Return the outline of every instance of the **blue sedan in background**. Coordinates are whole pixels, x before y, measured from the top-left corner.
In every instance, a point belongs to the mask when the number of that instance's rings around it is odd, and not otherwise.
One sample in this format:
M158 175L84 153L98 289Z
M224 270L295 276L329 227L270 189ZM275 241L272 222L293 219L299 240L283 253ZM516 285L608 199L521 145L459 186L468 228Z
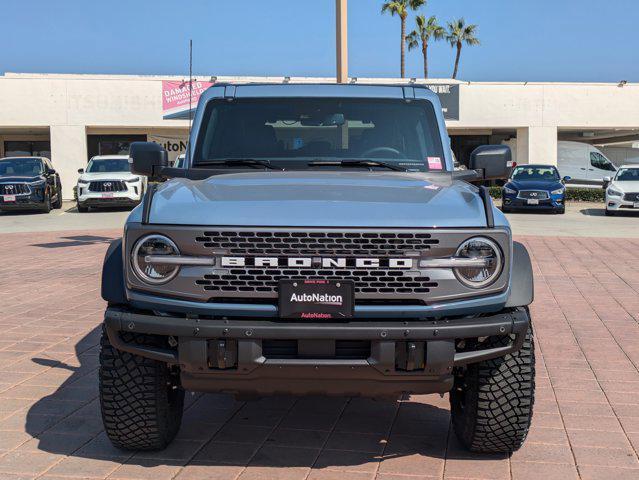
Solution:
M545 210L561 214L565 213L565 183L570 177L561 178L556 167L552 165L530 165L521 165L514 168L507 182L502 188L502 212L510 212L516 210Z

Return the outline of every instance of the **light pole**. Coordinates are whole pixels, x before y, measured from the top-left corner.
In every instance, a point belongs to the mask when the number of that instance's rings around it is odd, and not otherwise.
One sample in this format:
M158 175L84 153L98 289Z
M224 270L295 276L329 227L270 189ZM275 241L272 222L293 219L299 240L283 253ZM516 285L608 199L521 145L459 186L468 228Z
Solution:
M337 83L348 83L348 50L347 27L347 0L336 0L336 77Z

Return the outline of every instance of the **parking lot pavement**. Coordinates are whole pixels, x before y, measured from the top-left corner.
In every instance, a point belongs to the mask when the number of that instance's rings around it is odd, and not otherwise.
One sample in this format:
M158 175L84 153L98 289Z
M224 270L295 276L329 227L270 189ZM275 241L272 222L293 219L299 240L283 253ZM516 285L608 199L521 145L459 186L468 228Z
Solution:
M507 216L516 235L570 236L589 237L639 238L639 211L633 212L623 212L613 217L606 216L603 203L579 202L568 202L566 206L566 214L560 215L543 212L538 213L534 212L508 213ZM497 200L498 205L502 204Z
M244 404L224 395L189 395L183 426L176 441L164 452L131 454L113 448L103 434L97 397L97 354L103 303L99 297L99 272L108 241L120 234L117 230L0 235L0 475L1 479L62 478L161 479L358 479L403 480L432 478L539 479L639 479L639 274L639 240L529 236L521 237L532 254L536 279L536 298L532 308L537 344L537 396L530 435L524 447L511 457L473 455L460 448L451 430L447 397L417 396L394 403L348 398L272 398Z
M614 217L606 217L602 203L589 203L568 203L566 214L560 215L545 213L510 213L507 216L516 235L574 236L593 237L639 238L639 212L621 214ZM48 214L36 213L0 213L0 233L68 231L99 229L122 229L130 210L126 209L105 209L93 210L88 213L78 213L74 202L66 202L61 210L55 210Z

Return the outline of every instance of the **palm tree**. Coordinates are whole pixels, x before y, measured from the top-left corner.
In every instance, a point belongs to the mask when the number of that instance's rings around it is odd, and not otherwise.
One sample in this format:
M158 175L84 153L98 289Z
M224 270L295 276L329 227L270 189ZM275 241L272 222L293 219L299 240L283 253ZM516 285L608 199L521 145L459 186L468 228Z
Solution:
M446 32L444 28L438 24L435 15L427 19L421 14L416 17L416 22L417 28L410 33L406 39L408 45L408 49L411 50L418 47L421 41L421 43L424 65L424 78L428 78L428 48L430 39L439 40L443 38Z
M474 24L466 25L464 18L461 18L447 23L446 42L447 40L452 47L457 47L456 56L452 78L455 79L457 75L460 57L463 44L465 44L470 46L479 45L480 43L479 39L475 36L478 28L478 26Z
M422 6L426 3L426 0L396 0L392 1L385 1L381 9L382 13L389 12L392 16L399 15L401 22L401 51L400 74L403 79L405 76L405 52L406 30L406 20L409 10L415 10Z

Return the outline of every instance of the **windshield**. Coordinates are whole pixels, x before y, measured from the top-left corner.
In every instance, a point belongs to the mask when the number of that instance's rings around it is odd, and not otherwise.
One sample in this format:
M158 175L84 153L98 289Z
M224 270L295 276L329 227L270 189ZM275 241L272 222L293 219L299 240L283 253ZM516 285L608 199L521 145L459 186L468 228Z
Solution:
M87 167L86 172L91 173L101 173L124 172L130 172L128 158L123 158L121 159L92 159L89 163Z
M275 99L243 99L230 102L210 102L203 116L202 125L194 153L194 166L217 160L241 159L269 160L273 165L284 168L308 168L309 161L370 160L381 161L412 170L445 170L446 166L435 113L431 103L423 101L408 102L403 101L375 99L324 99L279 98Z
M560 177L556 168L551 166L536 167L534 166L522 166L514 168L511 179L517 181L559 181Z
M618 181L635 181L639 182L639 168L623 168L618 171L615 180Z
M14 159L6 159L0 160L0 176L36 176L43 173L43 164L41 160L36 158L16 158Z

